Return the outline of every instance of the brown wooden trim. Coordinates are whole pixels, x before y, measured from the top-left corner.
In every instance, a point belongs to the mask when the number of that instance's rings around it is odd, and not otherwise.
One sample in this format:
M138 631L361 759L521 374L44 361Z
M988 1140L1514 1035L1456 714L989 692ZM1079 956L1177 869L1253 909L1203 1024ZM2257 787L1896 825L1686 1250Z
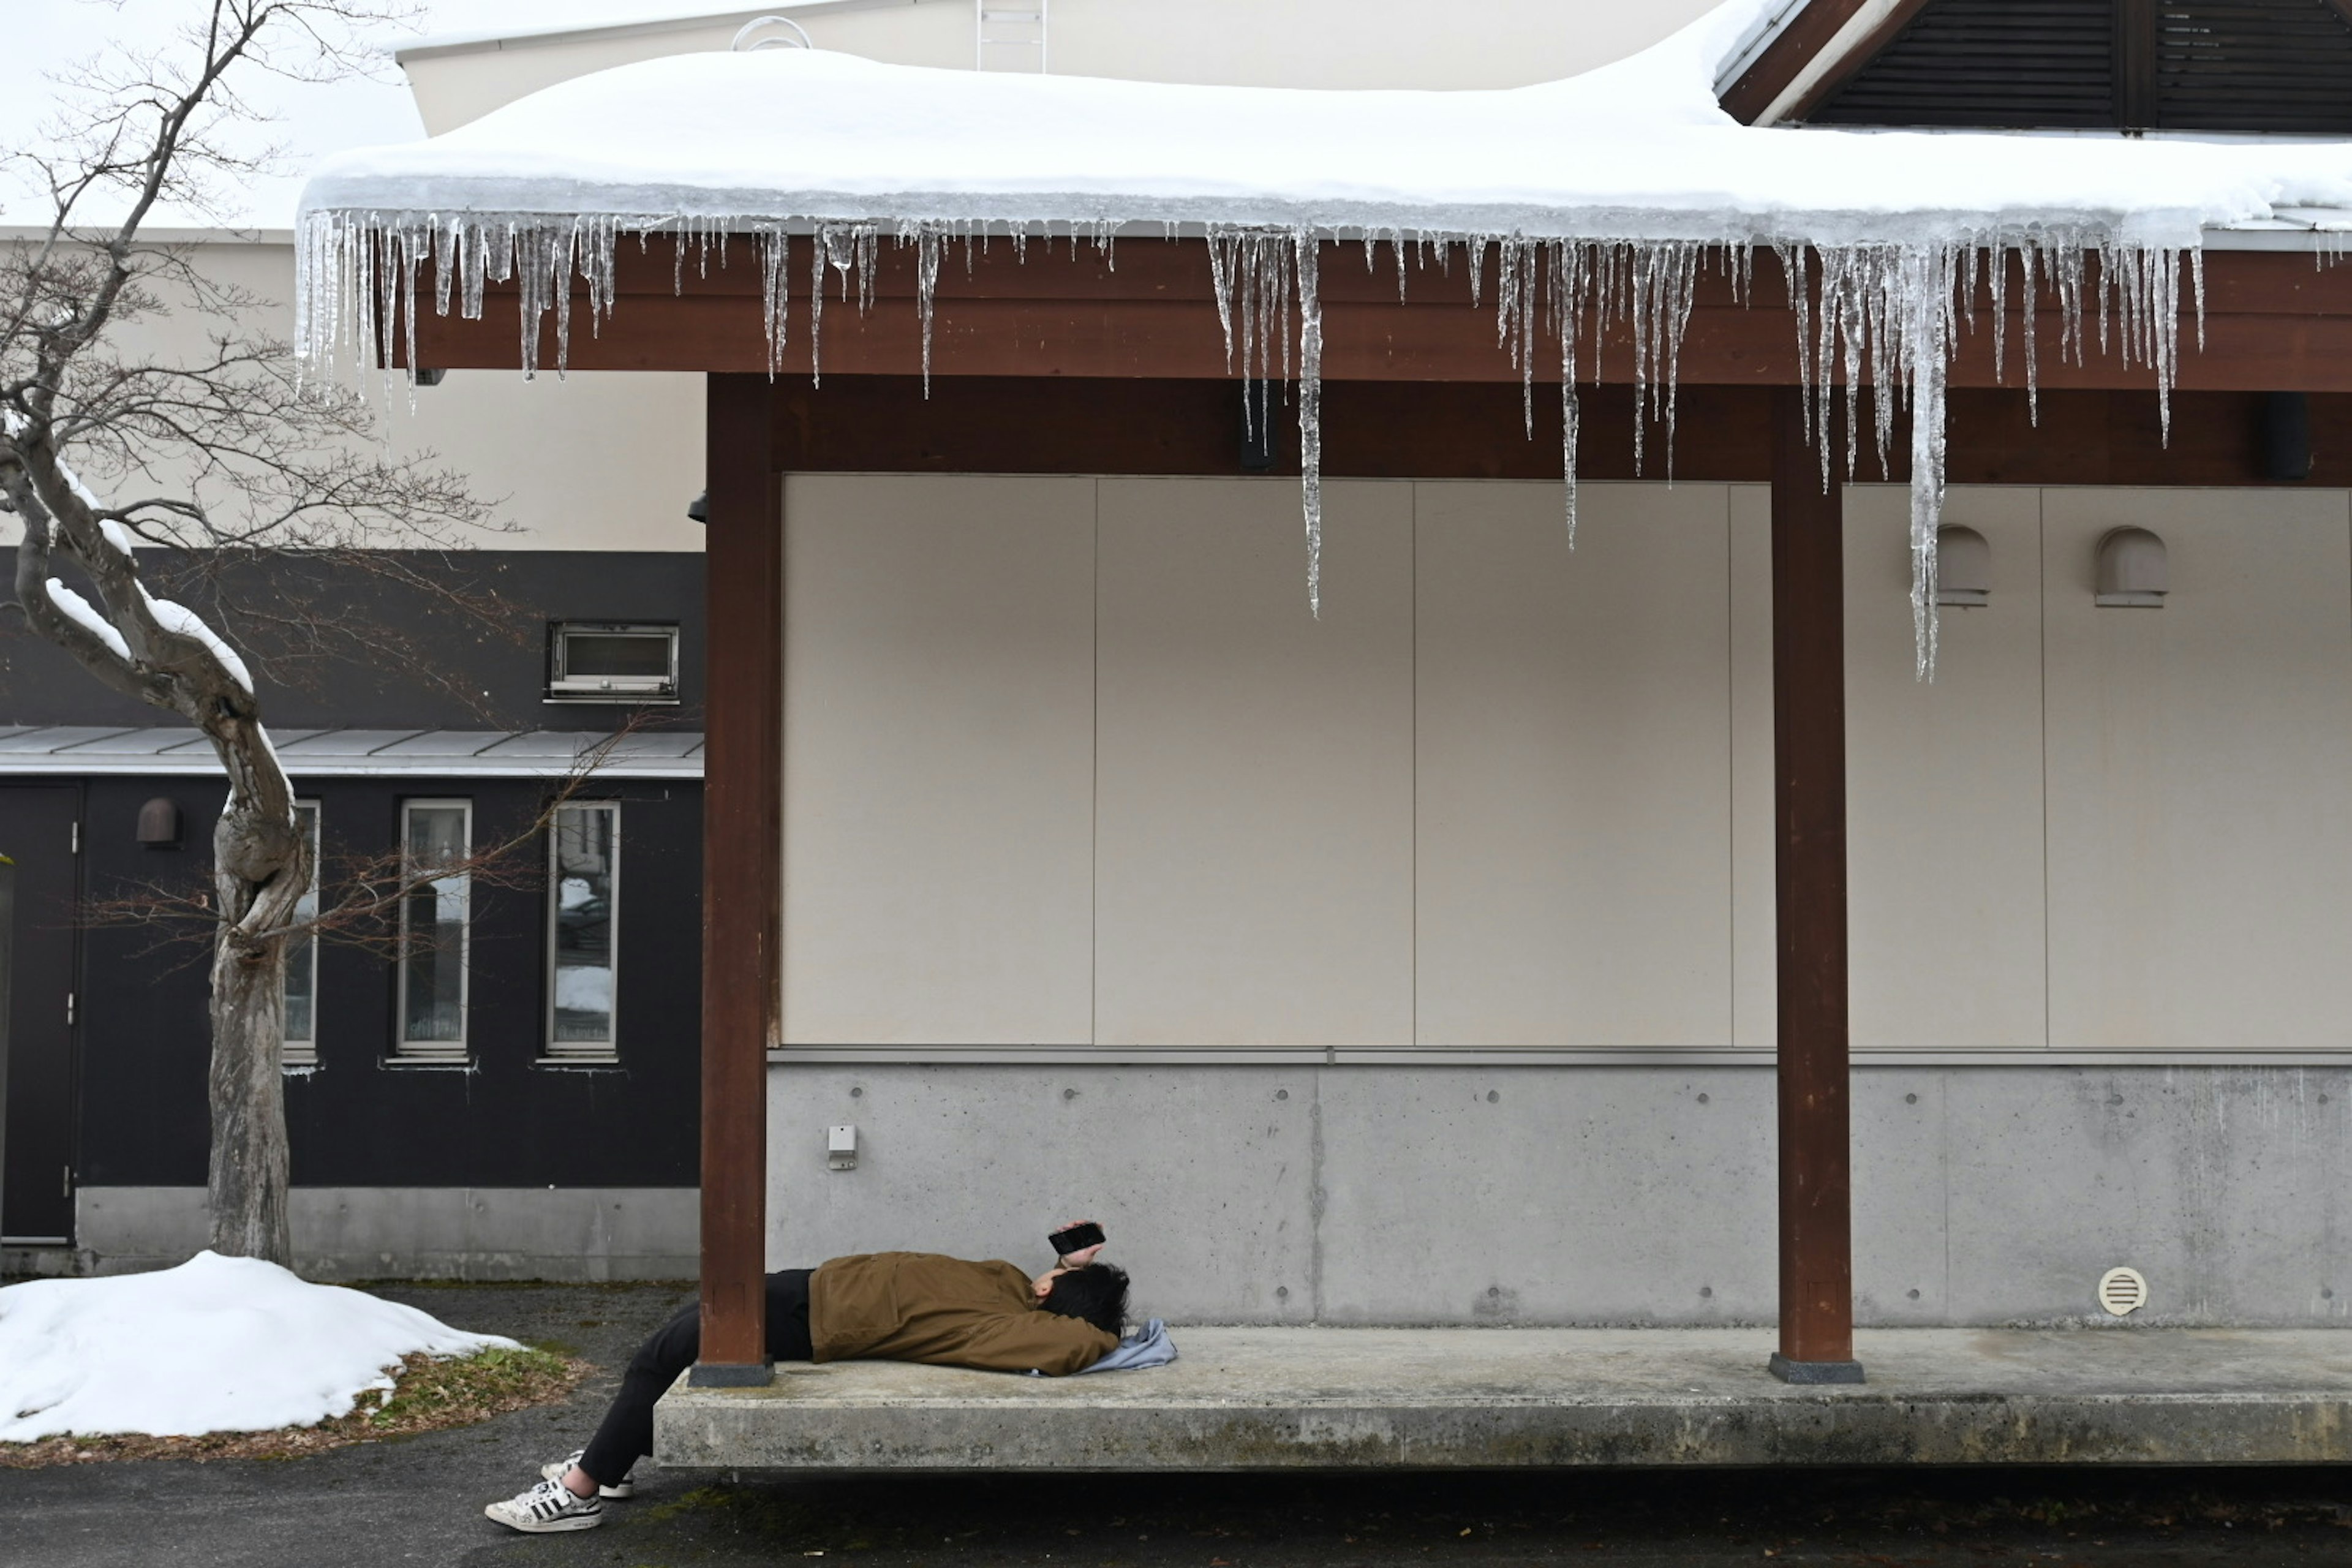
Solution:
M1853 1362L1849 1152L1845 756L1842 492L1823 485L1816 451L1807 439L1800 396L1785 388L1771 394L1771 552L1775 776L1780 1355L1785 1362L1822 1367Z
M959 259L940 293L931 361L934 376L1228 377L1227 354L1209 289L1205 248L1197 242L1145 242L1119 247L1116 269L1089 249L1063 247L1018 267L1002 244L964 279ZM2310 256L2228 251L2207 258L2206 347L2197 349L2194 316L2183 310L2179 385L2205 390L2352 392L2352 266L2315 266ZM1330 381L1517 382L1520 374L1496 342L1492 303L1472 308L1467 278L1421 272L1400 305L1392 270L1367 272L1352 246L1326 254L1325 371ZM710 370L765 374L769 353L751 252L745 247L728 268L689 273L685 295L671 294L669 264L631 268L612 319L590 332L584 296L577 297L570 363L580 370ZM1739 304L1722 276L1704 277L1679 358L1684 384L1787 385L1798 378L1796 335L1777 271L1760 258L1753 305ZM921 367L920 327L912 302L912 259L885 249L872 311L836 302L825 310L824 366L832 374L910 374ZM419 313L419 361L439 369L513 369L519 356L513 291L491 289L483 321ZM2154 375L2087 333L2088 363L2060 362L2061 319L2046 294L2036 314L2046 386L2152 388ZM1984 301L1950 374L1957 387L2021 383L2022 305L2013 290L2005 374L1995 375L1990 302ZM805 376L811 333L805 297L791 308L782 373ZM1633 361L1627 331L1615 327L1602 342L1601 371L1611 381L1629 380ZM542 365L552 368L552 325L542 333ZM1556 378L1538 346L1536 379Z
M1719 98L1720 107L1742 122L1751 124L1772 104L1817 54L1825 47L1866 0L1812 0L1790 20L1758 58Z
M1898 0L1884 19L1837 61L1797 101L1783 120L1801 123L1893 42L1927 4L1927 0Z
M782 479L775 464L769 385L763 377L714 374L707 379L708 528L703 986L700 1337L698 1382L763 1382L768 1363L764 1314L767 1047L776 1038L781 921L782 550Z

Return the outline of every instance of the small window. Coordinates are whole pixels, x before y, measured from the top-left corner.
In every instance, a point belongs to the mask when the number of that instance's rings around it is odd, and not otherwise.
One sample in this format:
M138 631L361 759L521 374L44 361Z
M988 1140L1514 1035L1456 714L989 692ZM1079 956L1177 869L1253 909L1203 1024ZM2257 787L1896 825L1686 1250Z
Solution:
M403 847L405 879L425 876L403 896L398 986L399 1056L425 1059L462 1059L466 1054L470 878L462 868L444 876L426 875L442 867L460 867L470 854L471 802L461 800L414 800L404 804Z
M284 985L282 1065L289 1067L316 1066L316 1029L318 939L313 932L298 939L287 949ZM320 868L320 806L318 801L298 801L295 805L297 830L309 848L310 870L308 889L295 908L296 921L304 923L316 918L319 907Z
M555 702L676 703L678 700L678 632L675 624L632 624L567 622L550 626L548 701Z
M619 809L615 802L566 804L556 810L551 838L549 896L551 931L548 1060L613 1060L616 1056L617 918Z

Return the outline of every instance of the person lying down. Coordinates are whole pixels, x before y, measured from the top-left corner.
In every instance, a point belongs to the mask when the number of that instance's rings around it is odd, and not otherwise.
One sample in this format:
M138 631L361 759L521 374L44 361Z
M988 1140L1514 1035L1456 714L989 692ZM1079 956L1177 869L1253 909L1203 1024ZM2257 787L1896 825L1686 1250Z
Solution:
M937 1254L888 1252L835 1258L812 1269L786 1269L765 1276L767 1352L772 1360L819 1362L875 1358L1053 1376L1173 1359L1157 1322L1148 1345L1121 1347L1129 1281L1123 1269L1099 1261L1102 1230L1090 1221L1055 1231L1057 1263L1034 1279L1009 1261L970 1261ZM605 1415L586 1447L542 1468L539 1484L484 1510L489 1520L524 1532L568 1531L599 1525L604 1500L631 1496L634 1464L651 1452L654 1405L698 1354L699 1306L681 1310L639 1347Z

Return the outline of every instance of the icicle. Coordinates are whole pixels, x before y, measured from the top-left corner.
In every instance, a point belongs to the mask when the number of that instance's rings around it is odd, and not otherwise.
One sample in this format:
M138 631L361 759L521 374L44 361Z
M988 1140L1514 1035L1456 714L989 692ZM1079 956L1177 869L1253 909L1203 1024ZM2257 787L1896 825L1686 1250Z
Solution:
M1301 228L1295 236L1297 290L1300 321L1298 417L1301 438L1302 499L1307 549L1307 584L1310 613L1319 620L1320 557L1322 538L1320 393L1322 324L1318 283L1318 237L1314 230Z
M915 237L918 248L918 309L921 339L921 370L924 396L929 397L930 379L936 289L940 259L941 236L936 226L917 225Z
M1591 249L1582 244L1554 242L1549 250L1549 300L1558 342L1561 377L1563 499L1568 545L1572 552L1576 542L1578 501L1577 461L1580 419L1576 386L1578 378L1578 331L1590 278Z
M766 334L768 375L772 382L780 370L788 331L790 238L782 226L767 224L758 230L761 268L763 323Z
M821 342L829 245L822 229L812 230L810 241L812 262L811 268L810 334L812 385L821 387Z
M1939 631L1937 603L1938 531L1945 490L1947 372L1953 336L1951 322L1953 250L1919 251L1906 258L1904 280L1911 316L1905 325L1906 349L1909 357L1912 425L1910 496L1910 541L1913 566L1911 589L1916 678L1926 682L1934 679Z

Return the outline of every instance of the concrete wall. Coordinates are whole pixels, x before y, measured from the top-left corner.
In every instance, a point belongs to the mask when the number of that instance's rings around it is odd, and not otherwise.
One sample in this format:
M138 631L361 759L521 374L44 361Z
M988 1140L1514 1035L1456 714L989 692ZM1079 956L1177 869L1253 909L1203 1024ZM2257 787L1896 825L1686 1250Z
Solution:
M310 1279L332 1279L397 1278L593 1281L691 1278L698 1274L698 1193L692 1188L295 1187L289 1201L297 1269ZM88 1186L77 1194L77 1247L71 1258L42 1259L51 1269L65 1264L80 1272L125 1273L176 1265L205 1246L208 1226L202 1187Z
M1589 485L1572 554L1550 484L1336 482L1328 487L1323 616L1309 618L1291 481L827 476L788 480L784 1041L789 1047L1509 1050L1767 1049L1772 1043L1769 634L1766 496L1749 486ZM1956 490L1948 512L1993 545L1990 605L1946 613L1937 680L1914 679L1902 492L1854 489L1847 535L1854 1043L1866 1050L2224 1052L2352 1049L2352 499L2343 491ZM2095 608L2090 572L2099 535L2127 521L2154 528L2171 547L2173 595L2160 610Z
M950 1066L782 1066L771 1071L770 1266L804 1265L845 1251L906 1247L1046 1263L1044 1232L1066 1218L1097 1216L1134 1280L1137 1310L1184 1321L1726 1325L1771 1321L1776 1310L1772 1075L1767 1067ZM2093 1289L2111 1266L2139 1268L2152 1293L2133 1324L2346 1325L2352 1218L2341 1195L2352 1169L2352 1068L1930 1066L1862 1068L1853 1098L1856 1316L1870 1325L2108 1323ZM862 1150L855 1171L826 1169L824 1130L856 1122Z
M1641 6L1612 5L1594 0L1457 0L1441 11L1399 0L1053 0L1049 62L1055 74L1181 82L1288 87L1451 89L1518 86L1571 76L1645 47L1710 8L1712 0L1654 0ZM971 70L976 56L972 0L821 0L715 14L708 17L403 50L400 57L429 135L439 134L530 92L562 80L639 59L725 48L744 21L771 13L797 19L816 47L901 64Z

